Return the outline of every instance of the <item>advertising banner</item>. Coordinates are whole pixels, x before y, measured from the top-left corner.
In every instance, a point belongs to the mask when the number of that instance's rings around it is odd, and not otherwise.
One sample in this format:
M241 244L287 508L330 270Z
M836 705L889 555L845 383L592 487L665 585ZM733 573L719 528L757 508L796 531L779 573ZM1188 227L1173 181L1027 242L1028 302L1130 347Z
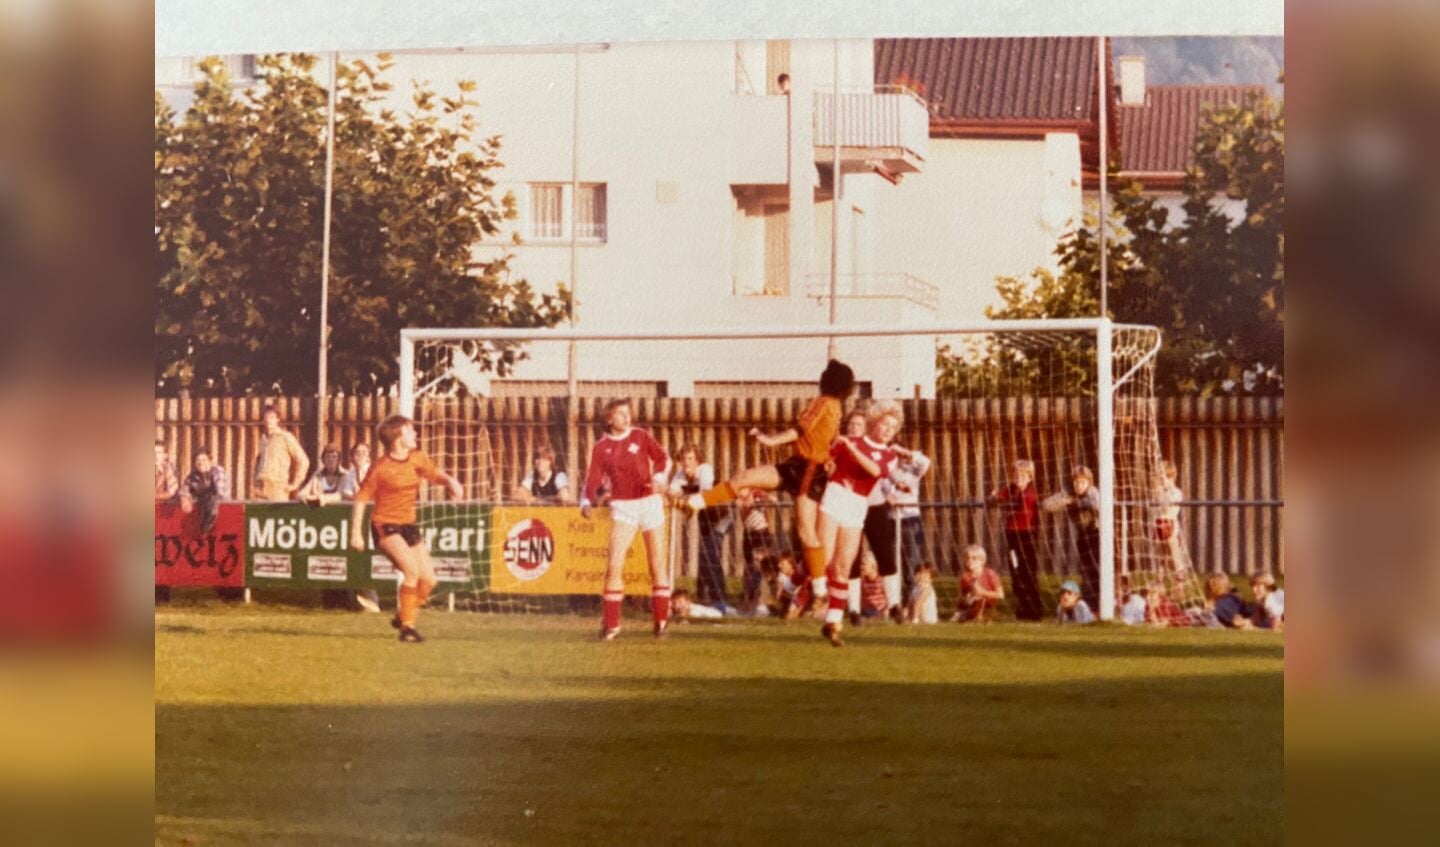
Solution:
M498 593L527 594L598 594L602 592L611 526L608 509L596 508L589 520L582 518L576 506L517 506L497 506L493 512L491 590ZM649 596L651 583L642 533L637 532L626 556L623 574L626 594Z
M239 503L220 503L214 525L207 531L202 531L202 516L198 511L184 512L176 503L156 504L155 511L154 554L155 584L162 586L212 586L241 587L245 582L244 504Z
M393 584L397 573L385 555L375 548L369 525L364 528L366 551L349 549L351 505L347 504L320 507L285 503L251 503L245 505L245 540L247 584L254 587L271 586L325 588L369 588L381 584ZM427 539L439 582L438 592L459 588L483 590L489 573L491 507L473 504L422 504L418 510L418 524Z

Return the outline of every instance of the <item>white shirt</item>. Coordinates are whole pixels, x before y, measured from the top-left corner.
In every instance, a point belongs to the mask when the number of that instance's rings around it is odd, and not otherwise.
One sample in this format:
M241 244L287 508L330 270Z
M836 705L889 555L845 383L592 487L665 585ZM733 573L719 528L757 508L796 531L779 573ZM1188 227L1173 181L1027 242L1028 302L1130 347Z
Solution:
M871 506L884 504L892 494L895 502L894 510L901 519L921 517L918 506L920 481L931 469L932 464L930 459L917 450L912 452L910 458L899 460L885 479L872 492L868 501Z
M352 500L362 484L370 466L368 463L362 466L358 465L347 471L340 487L340 496L346 500Z
M918 623L927 624L938 624L938 614L936 594L932 587L927 592L925 586L916 585L912 591L912 602L920 602Z
M696 469L696 479L692 481L682 467L677 467L670 481L670 492L675 495L681 495L685 486L698 482L699 490L704 491L714 488L715 480L714 468L709 463L700 463Z

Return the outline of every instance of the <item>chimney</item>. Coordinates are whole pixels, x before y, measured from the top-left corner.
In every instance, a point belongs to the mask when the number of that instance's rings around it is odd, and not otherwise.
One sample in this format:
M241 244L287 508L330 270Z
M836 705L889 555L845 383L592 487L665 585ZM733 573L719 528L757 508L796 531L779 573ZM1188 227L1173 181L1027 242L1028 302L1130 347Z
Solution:
M1144 56L1122 56L1118 58L1119 68L1120 98L1122 105L1131 106L1143 106L1145 102L1145 90L1146 86L1145 73L1146 62Z

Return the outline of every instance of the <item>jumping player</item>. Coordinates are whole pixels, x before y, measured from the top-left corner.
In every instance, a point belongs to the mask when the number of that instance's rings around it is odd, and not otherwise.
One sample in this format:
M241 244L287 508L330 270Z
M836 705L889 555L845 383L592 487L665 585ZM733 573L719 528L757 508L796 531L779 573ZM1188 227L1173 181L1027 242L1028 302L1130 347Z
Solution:
M643 533L652 580L653 631L656 638L664 638L667 631L671 588L661 531L664 525L664 496L670 471L670 460L667 453L647 430L631 427L632 413L629 400L617 399L607 403L603 412L608 431L594 446L586 475L586 482L580 504L581 515L588 520L603 482L608 480L612 523L603 595L603 619L600 639L606 641L613 640L620 633L621 607L624 595L623 568L625 556L638 530Z
M854 374L851 367L832 359L821 374L819 382L820 395L812 400L793 426L769 436L753 428L749 434L767 448L794 443L792 456L781 463L753 467L703 493L689 496L682 505L696 511L732 502L746 489L783 490L793 496L797 530L807 571L810 578L812 602L818 603L826 591L824 572L831 553L823 545L817 527L817 511L827 480L825 465L842 417L842 403L854 389Z
M830 450L834 466L820 504L818 528L824 548L832 551L827 577L829 585L829 602L822 634L835 647L843 646L841 635L848 596L850 570L859 550L871 491L883 477L887 476L898 457L891 445L904 419L899 403L884 401L872 405L866 412L866 434L860 437L841 437Z
M417 447L418 439L413 422L403 415L390 415L376 429L383 453L371 467L355 496L351 519L351 546L357 550L365 550L362 526L367 502L375 503L370 525L376 545L404 575L398 597L398 611L391 624L399 629L399 641L420 643L424 640L415 627L419 607L427 602L436 583L433 564L416 521L415 505L422 480L445 485L456 500L464 496L459 480L439 470L431 459Z

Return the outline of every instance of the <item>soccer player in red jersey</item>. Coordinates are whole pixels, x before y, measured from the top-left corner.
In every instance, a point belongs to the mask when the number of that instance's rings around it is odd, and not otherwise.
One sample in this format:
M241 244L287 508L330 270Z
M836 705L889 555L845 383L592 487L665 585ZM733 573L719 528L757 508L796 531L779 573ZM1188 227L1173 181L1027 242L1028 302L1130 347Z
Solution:
M648 431L631 426L632 410L628 400L619 399L608 402L603 412L608 431L593 447L580 506L582 516L588 519L602 483L608 482L612 524L603 595L603 620L600 639L609 641L620 633L621 607L624 595L623 568L625 556L638 530L643 533L652 580L653 631L656 638L664 638L668 624L671 587L662 534L664 523L664 497L670 470L670 457Z
M363 520L367 503L375 501L371 527L376 545L405 577L398 593L398 611L391 623L400 630L399 640L419 643L424 640L415 628L418 609L426 603L437 582L428 549L416 522L416 502L422 481L444 484L456 500L463 498L463 490L458 480L438 469L432 460L418 448L418 437L412 421L403 415L390 415L377 428L377 436L385 452L371 467L355 496L351 520L351 547L364 551Z
M751 489L782 490L793 496L797 530L814 598L817 602L826 591L825 570L831 551L823 545L818 529L817 511L827 482L826 462L841 422L843 402L854 390L854 374L851 367L832 359L821 375L819 382L820 395L812 400L793 426L773 435L762 434L757 428L749 432L766 448L794 444L792 457L775 464L753 467L701 494L693 495L681 503L687 508L697 510L725 504L737 499L741 491Z
M866 412L866 434L860 437L843 436L836 441L830 453L834 466L820 504L818 528L824 548L833 551L827 573L829 600L822 635L837 647L842 646L841 632L848 597L850 569L859 551L868 505L868 496L879 480L887 475L898 457L891 445L903 422L903 414L898 402L884 401L872 405Z

